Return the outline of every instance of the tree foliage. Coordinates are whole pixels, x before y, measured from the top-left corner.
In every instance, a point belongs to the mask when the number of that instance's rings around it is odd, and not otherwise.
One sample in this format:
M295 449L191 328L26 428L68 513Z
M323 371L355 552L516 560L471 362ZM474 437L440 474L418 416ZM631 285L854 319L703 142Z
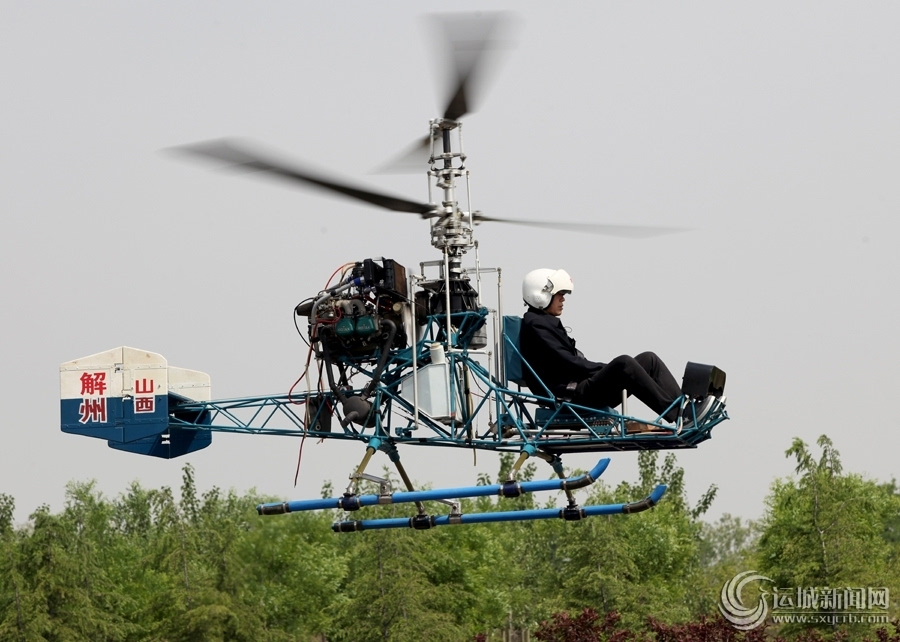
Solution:
M762 641L764 630L740 634L718 616L715 600L723 583L740 571L757 568L785 586L886 585L897 596L900 506L896 482L878 484L841 471L838 455L827 440L820 440L821 456L817 458L798 440L787 453L797 461L797 478L774 483L764 518L757 524L726 515L711 525L700 521L716 494L713 487L692 505L685 492L684 473L673 456L641 452L637 480L612 487L599 482L576 497L581 504L627 503L646 497L658 483L669 487L659 506L640 514L590 518L579 522L557 520L510 522L419 531L393 530L334 535L330 522L348 517L315 512L264 518L255 515L255 505L270 498L213 490L199 493L191 466L184 466L181 488L145 489L135 482L115 499L102 496L93 483L70 483L61 513L39 506L24 527L13 524L14 498L0 494L0 640L13 642L97 640L115 642L346 640L373 641L499 639L499 631L534 631L535 639L625 642ZM557 497L481 498L461 501L462 512L515 511L565 503L561 493ZM878 632L870 630L781 631L800 640L861 640ZM389 505L365 509L364 519L410 514L406 507ZM497 479L505 479L515 458L504 454ZM526 464L519 472L519 479L533 479L541 469ZM879 640L899 642L898 633L883 631ZM427 510L441 513L446 507L434 505Z
M768 500L759 552L761 568L782 586L835 586L859 584L870 586L884 586L888 580L891 544L885 537L885 527L889 519L897 514L896 496L886 492L884 486L854 474L843 474L839 455L828 438L824 436L817 441L822 455L816 460L804 442L796 438L786 454L796 460L797 479L779 480L774 484Z

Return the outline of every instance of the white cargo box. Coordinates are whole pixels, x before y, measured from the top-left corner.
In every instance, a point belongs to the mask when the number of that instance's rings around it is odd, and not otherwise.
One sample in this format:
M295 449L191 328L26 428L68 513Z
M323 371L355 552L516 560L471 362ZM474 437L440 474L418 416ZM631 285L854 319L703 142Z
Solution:
M433 419L444 422L450 421L454 415L454 409L450 392L448 363L434 363L420 368L414 373L404 378L401 382L401 391L400 396L411 404L415 405L415 386L417 386L418 406L419 412ZM412 377L417 377L415 384Z

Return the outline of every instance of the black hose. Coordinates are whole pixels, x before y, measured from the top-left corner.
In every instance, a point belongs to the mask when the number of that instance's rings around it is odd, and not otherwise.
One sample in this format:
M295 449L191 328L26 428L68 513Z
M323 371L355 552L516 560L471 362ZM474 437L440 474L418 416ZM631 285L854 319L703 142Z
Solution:
M363 390L362 397L366 398L370 396L380 381L380 377L386 364L387 360L390 355L390 348L392 345L397 331L397 327L395 323L388 319L382 319L379 325L383 328L388 326L388 335L383 345L380 357L372 376L372 379Z
M622 513L629 514L644 511L654 506L657 503L649 496L641 500L630 503L623 506Z
M320 337L322 348L322 355L328 381L330 388L337 398L342 404L348 400L340 388L335 384L332 371L332 364L328 347L327 336L323 337Z

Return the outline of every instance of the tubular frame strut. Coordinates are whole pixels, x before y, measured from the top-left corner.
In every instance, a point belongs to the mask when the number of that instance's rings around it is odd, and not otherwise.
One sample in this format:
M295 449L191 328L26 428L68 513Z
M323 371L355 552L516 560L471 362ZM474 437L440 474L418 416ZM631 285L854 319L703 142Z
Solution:
M481 349L486 343L473 341L489 325L487 317L497 312L484 308L452 311L448 287L439 294L448 313L428 314L417 331L410 333L411 346L354 357L352 353L329 355L323 349L326 369L336 366L342 379L337 388L329 378L329 389L298 394L208 401L194 401L169 395L170 431L209 431L363 441L367 448L342 497L263 504L257 508L261 516L313 510L355 511L368 506L415 503L414 517L337 521L332 528L338 532L390 528L427 529L441 525L558 518L572 521L595 515L639 512L655 505L667 489L661 484L645 499L626 504L579 507L572 491L592 484L610 463L604 458L587 474L566 479L561 459L562 454L694 448L711 437L711 429L728 418L724 397L716 397L701 416L696 400L680 396L657 418L649 420L628 415L609 408L588 408L554 396L512 387L508 380L509 358L519 358L523 368L530 368L518 351L517 343L495 319L493 350ZM506 482L492 485L416 491L402 465L398 449L401 444L519 453ZM564 508L461 514L458 499L490 496L513 497L537 491L563 491L568 505ZM407 490L394 493L388 480L366 474L366 469L376 451L387 453ZM528 457L538 457L551 465L558 479L518 482L515 476ZM357 396L370 405L365 417L341 416L342 402ZM445 247L444 260L435 263L445 281L452 270L459 278L466 271L453 263ZM425 502L450 504L450 514L439 516L427 514ZM379 483L379 494L357 495L360 479ZM661 419L674 407L679 411L674 425ZM644 428L639 432L629 432L635 423ZM410 277L409 285L426 278L422 277Z

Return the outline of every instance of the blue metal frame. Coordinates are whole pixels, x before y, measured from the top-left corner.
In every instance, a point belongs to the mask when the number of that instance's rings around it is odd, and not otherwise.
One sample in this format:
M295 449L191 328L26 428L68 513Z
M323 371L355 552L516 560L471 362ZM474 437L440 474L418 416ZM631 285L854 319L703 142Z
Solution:
M413 404L400 395L401 380L412 372L412 351L408 348L392 355L371 401L376 411L371 427L333 421L331 430L319 430L320 421L324 421L329 408L336 409L336 400L330 391L205 401L170 400L170 429L293 436L361 441L368 444L375 437L380 444L453 447L513 452L540 451L553 455L570 452L601 452L693 448L711 437L711 429L729 417L720 399L702 420L680 430L658 418L650 420L622 414L608 409L595 409L511 387L490 372L464 348L449 349L446 354L454 416L447 422L438 421L420 413L416 425ZM430 318L429 330L416 346L416 364L421 367L430 363L428 346L435 343L447 344L441 318ZM469 409L469 399L463 397L466 384L461 379L467 371L483 394ZM636 421L653 426L654 432L628 434L625 422ZM485 427L476 422L486 407L493 411L492 421ZM372 376L365 363L343 362L365 376ZM311 397L319 401L315 412L307 422L306 403ZM472 322L467 336L454 335L453 340L469 340L476 327ZM684 417L691 418L694 411L693 402L688 401ZM483 319L487 310L463 313ZM518 349L505 338L506 350ZM364 388L358 387L347 394L360 394ZM681 405L686 400L679 398L673 404Z
M601 515L624 514L643 511L655 505L668 489L665 485L658 485L648 497L641 501L627 504L590 505L582 507L574 506L563 508L552 508L439 516L421 515L409 518L394 518L344 521L334 523L331 528L336 532L350 532L366 530L398 528L410 528L421 530L447 525L515 521L528 521L559 518L568 521L578 521L587 517Z
M260 515L282 514L301 511L334 509L353 511L369 506L405 503L415 503L419 505L423 502L488 496L517 497L527 493L552 490L572 491L593 484L606 469L610 460L606 458L598 461L592 470L575 478L520 482L510 481L506 483L459 488L375 494L277 503L261 504L256 508ZM340 532L394 528L410 528L422 530L444 525L533 520L559 518L569 521L576 521L591 516L639 512L655 506L668 488L661 484L644 500L626 504L598 505L579 507L572 500L567 507L462 514L455 503L449 515L433 516L424 512L424 507L415 517L341 521L333 523L333 531Z
M413 347L393 351L388 345L361 356L340 350L330 361L353 380L358 373L368 384L378 376L377 386L367 396L365 386L343 391L343 399L357 395L371 403L372 415L357 422L341 421L336 394L330 390L284 395L205 401L194 401L172 394L168 395L169 423L165 432L130 442L109 442L113 448L160 457L175 457L209 445L212 432L277 435L362 441L368 449L344 497L260 505L260 514L329 509L355 510L375 504L415 502L418 510L413 518L343 521L333 524L336 532L403 527L424 529L442 525L556 518L575 520L594 515L636 512L654 506L666 490L659 485L648 498L629 504L578 507L571 491L594 482L610 462L603 458L587 475L565 480L560 456L565 453L693 448L710 437L712 428L728 418L723 400L717 399L706 416L686 427L668 425L660 417L649 421L603 409L592 409L565 400L512 388L504 375L493 372L476 358L490 353L469 349L470 342L485 323L489 311L483 307L476 311L451 314L452 333L449 337L446 315L429 316L422 336ZM512 478L504 484L414 492L400 464L398 448L401 444L478 449L521 453L514 470L530 455L548 460L559 479L518 483ZM426 515L423 502L492 495L513 496L543 490L565 490L569 500L567 508L495 512L463 515L456 510L445 516ZM431 348L438 343L448 365L449 416L439 419L431 418L400 393L402 385L431 362ZM375 451L385 452L397 467L410 492L357 496L356 483L367 476L362 472ZM494 350L519 358L523 367L530 368L504 330ZM652 431L629 435L626 427L633 420L652 427ZM684 417L695 418L693 402L680 398L671 405L685 408ZM392 350L379 376L373 367L387 349ZM477 422L486 412L492 417L485 427Z
M605 471L611 461L607 457L598 461L592 470L575 478L517 482L446 489L398 492L380 495L371 494L355 496L349 502L347 497L262 504L257 507L259 514L277 514L315 510L333 509L354 510L367 506L449 500L453 499L491 496L516 497L526 493L556 490L567 490L584 487L596 481Z

